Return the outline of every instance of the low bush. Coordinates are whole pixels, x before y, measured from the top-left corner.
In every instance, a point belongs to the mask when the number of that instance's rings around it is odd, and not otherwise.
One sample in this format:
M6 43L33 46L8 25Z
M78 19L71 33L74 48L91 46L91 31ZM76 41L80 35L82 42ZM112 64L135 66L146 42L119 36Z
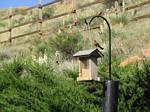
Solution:
M125 112L148 112L150 109L149 105L150 101L150 99L149 101L150 95L147 93L150 93L150 87L147 85L150 85L150 75L149 77L150 69L150 62L148 61L142 61L137 63L133 63L125 67L120 67L118 66L120 61L118 60L120 59L114 59L112 66L112 76L114 80L119 80L120 83L119 94L118 111ZM100 66L99 72L101 80L105 80L108 79L108 65L105 60L105 62L102 62L102 64ZM101 94L102 96L102 93Z
M49 8L46 8L44 9L42 15L44 20L45 19L46 19L50 17L54 14L54 10L53 9L48 7Z
M79 32L75 33L72 33L72 34L65 31L60 32L62 33L56 34L56 36L54 37L49 39L49 45L51 49L55 52L56 51L60 51L63 55L64 58L68 59L72 58L73 54L78 51L82 48L83 40L82 42L83 38L82 36Z
M49 45L44 41L42 41L38 38L36 38L32 40L32 45L30 49L33 51L31 52L34 52L39 55L40 54L46 54L44 53L48 54L50 53L49 49L50 51Z
M11 55L8 53L3 51L1 52L0 53L0 61L2 61L7 60L11 58Z
M51 68L45 65L40 65L37 63L33 62L30 60L15 59L15 60L9 63L3 65L3 67L0 71L0 110L3 112L14 112L12 111L19 112L51 112L98 112L98 106L94 105L94 103L95 97L84 90L84 88L78 85L76 82L67 80L61 76L55 74Z
M124 25L128 24L129 20L129 18L127 14L125 13L121 13L119 14L111 15L110 17L112 24L116 24L121 23Z
M76 82L68 78L73 78L75 79L77 75L76 71L67 70L61 73L65 75L59 75L54 71L53 67L43 64L39 64L29 59L22 59L18 58L13 61L5 64L1 67L0 72L0 109L2 112L9 111L13 111L20 112L18 111L35 112L97 112L102 109L103 99L103 86L102 82L108 79L108 65L107 60L103 59L99 66L99 76L101 80L100 82ZM120 84L119 89L118 112L149 112L150 108L149 106L150 102L150 61L143 61L136 63L132 63L124 67L118 67L120 59L113 59L112 66L112 80L119 80Z

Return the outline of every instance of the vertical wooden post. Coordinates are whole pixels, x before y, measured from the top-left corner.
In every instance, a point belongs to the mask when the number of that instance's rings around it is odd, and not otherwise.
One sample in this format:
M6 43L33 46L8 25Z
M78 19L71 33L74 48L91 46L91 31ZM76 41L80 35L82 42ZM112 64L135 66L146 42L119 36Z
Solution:
M117 12L119 8L119 4L118 1L115 1L115 9Z
M8 14L9 16L9 38L8 40L11 44L12 40L11 38L12 36L12 8L9 8Z
M39 2L38 6L39 4L38 9L39 13L38 11L39 15L39 22L38 20L39 24L39 36L41 39L43 34L41 28L42 30L42 19L43 21L42 12L42 7L43 9L42 4L42 0L39 0Z
M125 0L122 0L122 11L125 12Z
M77 6L76 8L77 1L76 0L72 0L72 4L73 16L73 25L76 25L77 22L76 11Z

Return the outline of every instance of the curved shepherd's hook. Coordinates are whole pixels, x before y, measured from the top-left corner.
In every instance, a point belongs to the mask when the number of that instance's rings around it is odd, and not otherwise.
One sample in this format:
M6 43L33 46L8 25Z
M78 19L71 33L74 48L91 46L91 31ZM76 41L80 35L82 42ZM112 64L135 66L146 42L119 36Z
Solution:
M109 29L109 78L111 81L111 76L112 72L111 67L111 59L112 61L111 54L111 28L109 23L107 19L104 17L100 15L95 15L97 16L92 17L90 21L88 23L86 19L85 20L86 25L88 25L88 26L97 18L101 18L106 22Z

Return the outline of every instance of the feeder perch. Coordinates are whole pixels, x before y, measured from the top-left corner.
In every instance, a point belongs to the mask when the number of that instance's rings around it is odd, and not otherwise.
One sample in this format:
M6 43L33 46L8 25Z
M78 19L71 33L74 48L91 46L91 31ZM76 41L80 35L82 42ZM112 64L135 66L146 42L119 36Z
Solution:
M80 51L73 55L75 57L79 59L79 78L78 76L77 81L87 81L94 80L99 81L100 79L101 78L97 77L97 60L98 58L103 56L103 54L96 48L94 49Z

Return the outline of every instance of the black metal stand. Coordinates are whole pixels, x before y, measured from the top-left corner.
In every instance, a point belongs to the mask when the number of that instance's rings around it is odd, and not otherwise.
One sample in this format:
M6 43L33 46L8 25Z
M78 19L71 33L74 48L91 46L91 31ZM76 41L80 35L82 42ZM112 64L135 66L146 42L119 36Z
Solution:
M115 81L109 80L104 82L104 88L103 86L104 90L104 97L103 108L103 112L117 112L118 97L118 93L119 81Z
M117 112L117 107L118 97L119 81L114 81L110 79L112 79L111 74L112 74L111 63L111 59L112 61L111 56L111 30L110 25L107 19L104 17L100 15L96 15L98 16L95 16L91 19L89 23L87 21L85 22L89 24L86 25L90 25L92 21L96 18L101 18L106 22L109 29L109 80L105 81L104 84L104 92L103 90L104 94L104 98L103 107L103 112Z
M101 18L106 22L109 29L109 80L111 80L111 30L110 25L107 19L104 17L100 15L96 16L95 16L90 20L89 25L91 24L93 20L97 18Z

